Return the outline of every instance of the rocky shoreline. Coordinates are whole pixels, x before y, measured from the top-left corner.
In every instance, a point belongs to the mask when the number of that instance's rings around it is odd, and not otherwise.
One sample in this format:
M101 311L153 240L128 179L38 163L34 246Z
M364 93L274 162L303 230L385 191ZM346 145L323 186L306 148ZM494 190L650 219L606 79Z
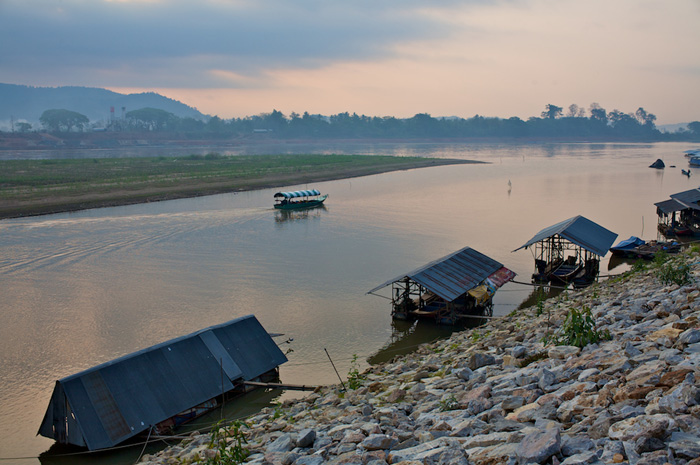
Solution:
M304 398L285 402L278 408L269 408L246 420L242 431L250 464L312 465L323 464L522 464L533 463L563 465L624 463L643 465L700 464L700 255L697 250L680 254L663 265L653 264L583 290L564 294L475 329L453 334L449 339L422 346L414 353L371 368L355 379L359 387L342 392L339 386L328 386ZM234 463L221 460L216 448L210 448L211 435L193 433L190 438L157 454L143 457L141 464ZM546 344L557 337L571 309L590 315L602 340L582 347ZM684 270L690 284L662 284L662 270ZM232 435L224 452L235 450L238 436Z

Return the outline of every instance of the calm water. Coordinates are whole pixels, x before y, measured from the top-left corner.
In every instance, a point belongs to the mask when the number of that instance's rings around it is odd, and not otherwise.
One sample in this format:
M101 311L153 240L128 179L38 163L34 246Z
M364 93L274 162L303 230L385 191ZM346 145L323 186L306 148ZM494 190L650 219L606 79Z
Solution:
M314 187L330 195L326 208L283 215L271 208L273 189L0 222L0 281L2 290L0 336L0 457L36 457L50 447L53 441L35 436L57 379L156 343L247 314L255 314L267 330L293 338L289 360L281 369L283 382L313 385L338 382L325 353L327 348L342 375L347 374L354 353L361 359L391 357L403 338L405 347L437 335L413 331L393 332L388 301L364 293L384 281L468 245L500 261L518 273L518 280L528 281L534 264L530 251L511 252L544 227L580 214L618 233L621 239L632 235L656 239L655 202L667 199L670 194L699 185L679 172L688 166L681 152L694 147L683 144L567 144L535 145L388 144L367 146L267 149L280 152L374 153L472 159L491 163L437 167L300 186L282 186L286 189ZM531 293L530 287L509 283L495 297L495 314L506 315ZM658 158L678 167L656 170L646 167ZM602 274L620 272L619 267L608 272L605 260ZM39 463L34 458L20 463Z

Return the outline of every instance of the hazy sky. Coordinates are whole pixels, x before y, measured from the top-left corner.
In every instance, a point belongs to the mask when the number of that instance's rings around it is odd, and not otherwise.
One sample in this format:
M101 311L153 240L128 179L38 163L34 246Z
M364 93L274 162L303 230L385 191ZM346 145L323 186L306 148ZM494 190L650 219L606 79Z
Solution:
M121 92L154 91L223 118L247 116L271 111L334 114L346 111L373 116L410 117L419 112L436 116L538 116L548 102L565 108L574 103L586 108L594 101L606 109L633 112L640 106L657 115L660 124L700 120L700 0L344 0L0 0L0 82L38 86L78 86L102 87Z

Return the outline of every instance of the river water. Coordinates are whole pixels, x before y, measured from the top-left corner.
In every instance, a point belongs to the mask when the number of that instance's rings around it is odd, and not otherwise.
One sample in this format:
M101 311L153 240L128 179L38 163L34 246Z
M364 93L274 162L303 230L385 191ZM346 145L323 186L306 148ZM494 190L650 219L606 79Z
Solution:
M389 154L478 160L489 163L425 168L279 189L316 188L330 195L325 208L284 215L272 208L273 189L0 221L0 318L0 458L17 457L17 463L38 463L37 456L52 446L52 441L36 435L56 380L125 354L247 314L254 314L268 331L283 333L289 360L280 370L283 383L322 384L339 381L324 348L345 377L355 354L363 367L368 357L386 359L421 342L445 334L444 328L393 329L388 300L364 294L376 285L468 245L518 272L518 281L528 281L535 263L529 251L512 252L542 228L580 214L619 234L619 240L633 235L656 240L655 202L667 199L670 194L699 186L694 177L682 176L688 144L422 144L403 144L267 147L268 152ZM495 297L495 315L507 315L530 295L532 288L510 282ZM624 266L608 270L607 256L601 267L603 275L624 271ZM647 168L659 157L668 165L664 171Z

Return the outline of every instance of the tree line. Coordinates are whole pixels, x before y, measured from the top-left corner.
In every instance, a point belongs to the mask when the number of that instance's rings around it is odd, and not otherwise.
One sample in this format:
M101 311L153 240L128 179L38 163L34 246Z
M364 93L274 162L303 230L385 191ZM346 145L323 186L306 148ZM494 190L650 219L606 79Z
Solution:
M656 116L641 107L629 114L618 110L608 111L595 102L586 109L572 103L567 109L548 103L540 115L526 120L517 117L503 118L476 115L470 118L436 118L426 113L419 113L410 118L374 117L345 112L330 116L291 113L288 117L279 111L241 118L224 119L214 116L205 121L189 117L182 118L161 109L144 108L127 112L124 118L113 120L100 127L91 124L87 117L76 112L63 109L45 110L40 119L43 129L52 133L93 131L97 130L131 132L168 132L191 138L225 138L246 136L254 134L276 138L391 138L550 138L600 140L700 140L700 121L688 123L687 128L671 133L659 131L655 124ZM32 130L24 125L22 132Z

